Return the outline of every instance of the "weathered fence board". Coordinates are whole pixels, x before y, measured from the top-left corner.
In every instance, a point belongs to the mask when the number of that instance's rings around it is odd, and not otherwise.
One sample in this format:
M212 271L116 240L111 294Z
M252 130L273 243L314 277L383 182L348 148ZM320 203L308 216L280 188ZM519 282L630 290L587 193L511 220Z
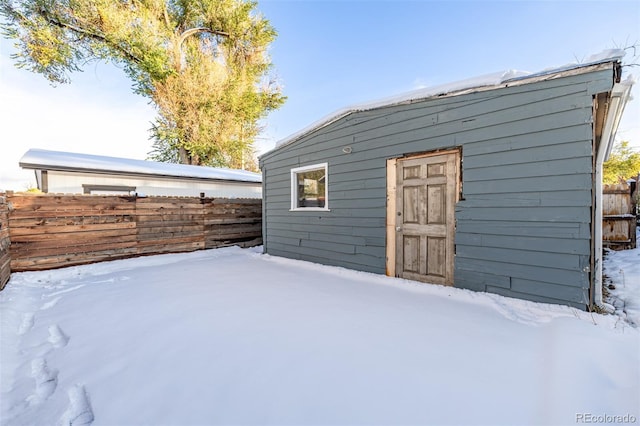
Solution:
M603 192L603 216L616 215L623 215L631 213L632 209L632 205L631 190L629 185L625 183L618 184L614 184L604 185Z
M205 248L213 248L231 245L249 246L261 244L262 212L262 208L261 203L251 203L252 200L242 199L227 200L228 202L224 203L219 199L210 199L205 202L204 231Z
M630 185L624 183L619 184L605 185L603 188L603 242L604 246L614 249L628 249L636 247L636 219Z
M119 248L86 253L82 252L70 253L60 256L31 257L27 259L20 259L14 260L12 257L12 270L19 271L36 271L97 262L108 260L120 259L130 257L134 257L138 254L135 246L130 248Z
M11 254L13 258L18 259L22 258L26 259L39 257L56 256L60 256L70 252L69 248L54 241L44 241L34 245L32 242L12 243L11 250ZM135 247L137 243L136 235L124 236L120 236L108 238L102 238L98 241L94 239L81 241L75 244L73 251L87 253L103 251L105 247L116 249L124 247Z
M203 221L204 214L202 200L198 198L166 197L155 197L151 198L141 198L137 206L138 222L137 220L138 246L140 254L163 253L177 251L192 251L204 248L203 231L204 226Z
M102 196L96 195L89 197L82 195L26 195L22 194L12 195L7 194L8 202L12 202L12 208L11 217L34 217L38 218L49 217L59 217L59 213L63 212L65 216L72 216L75 211L76 216L97 215L129 215L135 213L137 201L136 197L122 196Z
M139 243L137 246L137 254L140 255L146 254L148 255L152 254L171 253L184 252L200 250L205 248L203 242L194 242L175 240L164 246L156 244L150 245L145 245L145 243Z
M152 254L183 252L232 245L247 247L261 244L261 199L221 199L186 197L141 197L93 195L31 195L7 193L5 204L0 204L1 236L6 233L5 251L0 251L0 267L4 258L8 277L10 268L15 271L40 270ZM6 274L2 268L1 279ZM2 217L2 205L6 213Z
M11 242L11 270L36 270L53 268L91 262L104 257L111 258L112 254L122 257L130 256L131 247L135 248L136 225L135 221L136 197L103 196L60 195L7 195L7 200L11 207L9 222Z
M17 229L11 233L12 237L29 236L47 234L65 234L69 233L80 236L83 233L89 233L93 234L97 232L115 230L132 229L136 229L136 223L127 221L116 223L109 223L105 224L101 223L88 223L76 225L51 225L47 226L39 225L24 227L19 227L13 224L12 227Z
M108 224L128 222L134 222L133 217L116 215L117 216L68 216L60 218L56 217L46 218L28 218L12 217L12 222L16 227L21 228L38 227L43 225L54 226L72 226Z
M9 231L8 208L5 197L0 196L0 289L1 291L9 280L11 272L11 268L10 263L11 259L10 254L10 238Z

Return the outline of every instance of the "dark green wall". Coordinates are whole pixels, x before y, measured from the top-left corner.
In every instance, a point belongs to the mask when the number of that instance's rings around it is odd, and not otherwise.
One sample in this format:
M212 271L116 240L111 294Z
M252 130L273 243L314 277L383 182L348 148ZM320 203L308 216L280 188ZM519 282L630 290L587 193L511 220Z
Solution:
M537 301L568 304L584 309L589 302L592 186L592 111L594 94L609 91L614 83L611 68L462 95L436 98L350 114L295 141L262 156L264 249L269 254L385 274L386 160L408 154L457 147L461 147L463 162L463 198L456 206L456 231L455 286ZM329 162L329 212L290 211L290 169L322 162ZM353 150L348 155L342 151L347 145Z

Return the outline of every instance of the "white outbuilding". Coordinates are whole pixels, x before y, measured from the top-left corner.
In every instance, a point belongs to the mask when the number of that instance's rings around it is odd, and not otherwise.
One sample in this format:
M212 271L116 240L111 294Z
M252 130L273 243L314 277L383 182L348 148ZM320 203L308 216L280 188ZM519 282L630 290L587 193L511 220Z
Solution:
M134 194L152 196L196 196L238 198L262 198L262 178L260 174L241 170L165 163L141 160L56 151L37 149L31 149L24 154L19 163L21 168L34 170L38 189L45 193L122 194Z

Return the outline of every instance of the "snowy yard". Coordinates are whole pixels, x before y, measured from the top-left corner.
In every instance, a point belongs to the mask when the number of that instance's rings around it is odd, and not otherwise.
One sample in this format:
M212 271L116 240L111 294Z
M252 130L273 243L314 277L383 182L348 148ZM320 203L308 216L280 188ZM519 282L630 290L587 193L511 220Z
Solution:
M72 425L348 424L576 424L607 420L622 423L640 419L640 331L631 324L640 320L640 250L609 254L608 275L625 283L614 290L619 315L602 316L565 307L545 305L261 255L257 249L226 248L185 254L156 256L41 272L14 274L6 289L0 293L1 327L0 423L4 425Z

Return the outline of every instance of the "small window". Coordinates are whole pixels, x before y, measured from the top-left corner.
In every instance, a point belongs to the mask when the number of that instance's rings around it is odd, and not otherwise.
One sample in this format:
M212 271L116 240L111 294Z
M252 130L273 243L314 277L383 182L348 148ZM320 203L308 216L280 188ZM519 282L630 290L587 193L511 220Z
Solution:
M112 185L84 184L83 184L83 190L84 194L107 195L130 195L136 191L136 186Z
M313 165L291 169L291 210L321 210L328 211L328 189L327 175L328 167L327 163Z

